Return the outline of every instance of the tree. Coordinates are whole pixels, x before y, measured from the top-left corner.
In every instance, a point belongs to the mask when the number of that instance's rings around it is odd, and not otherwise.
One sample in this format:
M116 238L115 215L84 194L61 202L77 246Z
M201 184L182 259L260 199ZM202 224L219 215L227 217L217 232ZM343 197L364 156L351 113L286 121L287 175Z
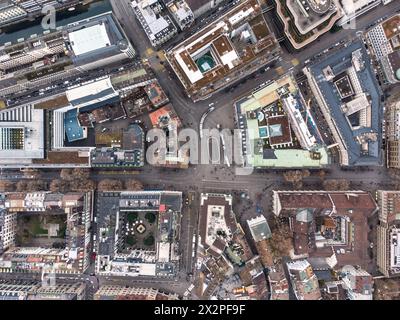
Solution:
M41 180L34 180L32 181L28 181L27 184L27 190L25 190L29 192L38 191L47 191L48 187L46 182Z
M146 212L145 219L151 224L153 224L156 220L156 215L154 213L148 212L147 214Z
M274 258L279 259L285 256L288 256L291 249L293 249L293 239L290 231L288 225L277 225L277 227L272 233L272 238L268 239L268 243Z
M15 185L11 181L5 180L0 180L0 192L13 192L15 189Z
M52 192L57 192L64 193L70 190L69 185L69 184L67 181L59 179L55 179L50 183L49 190Z
M42 191L46 191L47 189L47 184L45 181L39 180L35 180L31 181L19 181L16 186L16 191L19 192L25 192Z
M328 179L330 180L325 180L323 183L324 190L329 191L346 191L350 189L350 183L348 180L344 179Z
M72 174L73 178L78 179L84 180L85 179L89 179L91 174L91 170L88 168L75 168L74 170L73 168Z
M24 177L25 177L33 179L39 179L41 176L41 174L39 170L37 169L26 169L23 171Z
M324 181L326 176L326 171L322 170L321 169L318 173L318 175L321 181Z
M26 192L27 190L27 181L23 180L19 181L18 181L16 185L16 191L19 192Z
M66 169L62 169L60 173L60 176L62 180L66 180L69 181L73 179L72 169L64 168Z
M125 189L131 191L142 191L144 187L142 183L139 180L131 179L125 182Z
M294 170L290 171L286 171L283 175L285 180L292 183L294 188L299 189L303 186L303 179L310 176L310 174L309 170Z
M150 246L154 245L155 240L153 235L149 235L149 236L145 238L143 242L145 246Z
M93 180L87 179L75 179L70 182L70 188L72 191L76 191L83 192L92 191L96 189L96 184Z
M101 191L118 191L123 190L123 185L122 181L118 180L110 179L104 179L98 183L98 190Z

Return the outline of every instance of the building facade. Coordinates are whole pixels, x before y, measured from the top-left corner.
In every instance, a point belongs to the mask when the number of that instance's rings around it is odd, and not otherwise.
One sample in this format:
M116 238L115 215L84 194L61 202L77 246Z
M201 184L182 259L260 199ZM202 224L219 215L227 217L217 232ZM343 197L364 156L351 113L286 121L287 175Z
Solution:
M392 168L400 169L400 101L397 101L390 104L387 109L386 126L387 150L387 167Z
M400 248L399 244L400 230L400 191L385 191L379 190L377 193L377 199L379 208L379 224L377 227L377 260L378 270L386 276L398 275L400 272Z

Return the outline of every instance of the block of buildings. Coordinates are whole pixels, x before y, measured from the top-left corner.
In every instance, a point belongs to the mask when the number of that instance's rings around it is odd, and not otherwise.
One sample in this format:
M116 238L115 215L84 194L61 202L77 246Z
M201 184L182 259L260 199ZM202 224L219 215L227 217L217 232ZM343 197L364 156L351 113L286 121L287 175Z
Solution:
M136 168L144 166L145 152L145 134L143 129L138 124L130 124L127 128L120 131L121 140L115 141L114 139L109 145L106 140L104 147L100 147L100 143L96 148L91 151L91 166L95 168L104 167L124 167L128 168L132 167Z
M347 299L352 300L373 300L373 277L367 272L361 268L357 268L353 266L344 266L340 271L340 275L342 283L342 287L346 290Z
M131 5L137 18L145 32L153 47L157 47L163 44L174 37L177 33L177 29L161 2L160 0L132 0Z
M178 231L181 217L182 199L182 193L170 191L144 191L142 192L103 192L98 194L96 206L97 210L97 237L96 250L97 254L96 267L96 274L103 275L137 277L143 276L152 277L175 277L178 271L179 253L180 248L179 241L180 235Z
M0 12L0 27L3 28L15 24L19 24L24 22L29 19L30 20L34 19L43 15L42 10L48 6L52 6L56 11L61 11L66 10L80 4L79 0L64 0L60 1L46 0L37 1L23 0L4 0L1 5Z
M377 200L379 208L379 223L377 227L377 260L378 270L387 277L400 274L400 247L399 243L400 231L400 191L387 191L379 190L377 193Z
M36 192L32 193L6 193L0 195L0 254L0 271L5 272L28 272L39 273L46 272L57 273L80 274L85 272L89 265L90 243L90 230L92 214L91 202L93 197L92 193L69 193L65 194L45 192Z
M201 195L200 210L200 215L197 257L197 267L202 270L198 276L199 280L198 295L202 297L210 297L223 282L227 276L232 275L235 267L244 266L246 262L252 259L253 255L245 237L244 232L237 222L232 207L233 198L231 195L221 194L206 193Z
M22 280L0 280L0 300L12 301L19 300L47 300L45 301L54 300L85 300L87 289L85 283L59 283L47 286L36 281Z
M191 99L195 101L206 99L214 93L247 76L277 58L280 51L279 46L273 34L269 29L263 16L261 7L257 0L247 0L242 2L212 23L208 25L167 52L165 56Z
M304 99L292 75L288 74L275 81L270 82L236 101L234 106L238 126L241 133L242 143L241 149L245 166L251 166L257 168L269 167L274 168L320 168L330 164L330 158L315 121L309 109L308 104Z
M386 141L387 157L386 155L387 163L387 167L390 168L400 169L400 124L398 120L400 116L400 95L399 100L395 99L387 105L386 110L386 132L385 130L386 137Z
M383 22L374 27L366 33L367 40L375 59L379 62L384 75L387 82L391 84L395 84L400 82L400 14L396 14Z
M157 81L144 67L139 65L139 67L125 69L109 76L104 76L67 87L61 93L40 97L30 103L7 109L0 110L0 164L10 168L33 167L39 168L48 167L60 168L71 167L143 167L145 157L145 134L141 126L126 118L136 117L144 112L156 109L166 104L169 100Z
M323 1L309 0L275 0L278 15L283 25L285 34L291 45L298 50L311 43L330 30L343 15L343 10L338 0L327 0Z
M5 44L0 49L0 96L5 99L12 94L18 93L28 90L43 88L47 85L51 87L56 83L62 83L66 80L78 78L82 72L87 72L112 64L126 62L134 58L136 53L118 22L110 12L102 15L83 20L72 25L67 25L56 31L35 36L15 44Z
M204 250L207 255L214 257L224 256L233 265L242 265L253 256L244 237L244 233L237 221L232 208L232 203L233 199L231 195L219 194L201 194L199 236L199 242L200 250Z
M233 289L234 300L268 300L269 296L268 284L267 282L266 273L264 272L264 268L259 257L257 256L246 262L244 268L240 271L239 275L242 282L242 287Z
M177 300L178 296L175 294L170 294L164 293L156 289L151 288L129 287L118 286L108 285L104 285L106 286L101 286L94 296L94 300L148 300L152 301L167 300Z
M167 150L162 153L160 152L154 155L156 160L151 165L170 168L175 168L188 169L190 160L189 152L180 148L180 144L178 140L178 134L182 127L182 122L171 104L167 104L161 108L149 114L150 121L154 129L159 129L164 131L167 142Z
M378 209L374 200L369 193L362 191L338 191L334 192L320 191L274 191L274 201L273 205L275 215L288 218L290 227L293 234L294 254L298 256L308 257L310 263L315 266L326 266L331 269L337 266L342 267L346 265L359 265L367 269L369 263L368 246L369 242L368 237L369 230L368 219L376 213Z
M292 261L286 263L287 268L289 273L290 279L292 285L292 289L297 300L321 300L321 294L317 278L310 263L306 260L298 260Z
M339 155L340 165L345 166L382 165L382 116L381 91L372 68L370 59L362 42L356 41L339 52L329 56L311 66L304 69L312 90L333 135Z

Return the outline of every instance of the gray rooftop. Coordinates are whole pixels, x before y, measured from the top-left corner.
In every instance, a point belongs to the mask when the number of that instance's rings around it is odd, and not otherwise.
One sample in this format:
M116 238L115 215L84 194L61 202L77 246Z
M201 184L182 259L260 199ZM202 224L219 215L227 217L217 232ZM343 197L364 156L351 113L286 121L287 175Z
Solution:
M316 80L338 129L343 137L349 153L349 165L377 165L381 164L382 158L381 146L382 130L382 117L381 92L373 71L371 67L372 63L361 41L357 41L345 48L310 67L310 71ZM334 74L338 75L343 72L351 66L352 53L361 48L363 61L365 62L365 68L356 73L363 91L369 95L371 106L371 127L366 127L354 130L350 127L344 114L341 109L342 102L339 93L335 87L334 83L330 81L326 81L323 72L324 69L330 66ZM358 136L367 133L378 133L378 142L369 142L369 155L362 154L360 144L354 139Z

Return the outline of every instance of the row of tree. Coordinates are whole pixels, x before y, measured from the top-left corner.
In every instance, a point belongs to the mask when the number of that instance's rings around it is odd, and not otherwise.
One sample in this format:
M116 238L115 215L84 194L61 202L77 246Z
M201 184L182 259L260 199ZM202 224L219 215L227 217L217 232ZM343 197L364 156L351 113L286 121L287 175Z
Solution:
M345 179L329 179L325 180L326 173L323 169L318 172L318 176L322 182L322 185L325 191L333 191L335 190L340 191L345 191L350 189L351 185L349 181ZM310 177L311 174L309 170L292 170L284 172L283 176L286 182L292 183L294 189L301 189L303 186L303 179Z
M96 189L100 191L114 191L121 190L138 191L143 190L143 184L139 181L135 179L131 179L124 182L120 180L112 179L106 179L102 180L97 183L91 179L91 170L84 168L76 168L74 169L65 169L61 170L59 178L53 180L49 183L41 179L40 171L34 169L30 169L23 172L26 179L21 180L16 183L6 180L0 180L0 192L23 192L44 191L59 192L63 193L68 192L80 192L91 191Z

